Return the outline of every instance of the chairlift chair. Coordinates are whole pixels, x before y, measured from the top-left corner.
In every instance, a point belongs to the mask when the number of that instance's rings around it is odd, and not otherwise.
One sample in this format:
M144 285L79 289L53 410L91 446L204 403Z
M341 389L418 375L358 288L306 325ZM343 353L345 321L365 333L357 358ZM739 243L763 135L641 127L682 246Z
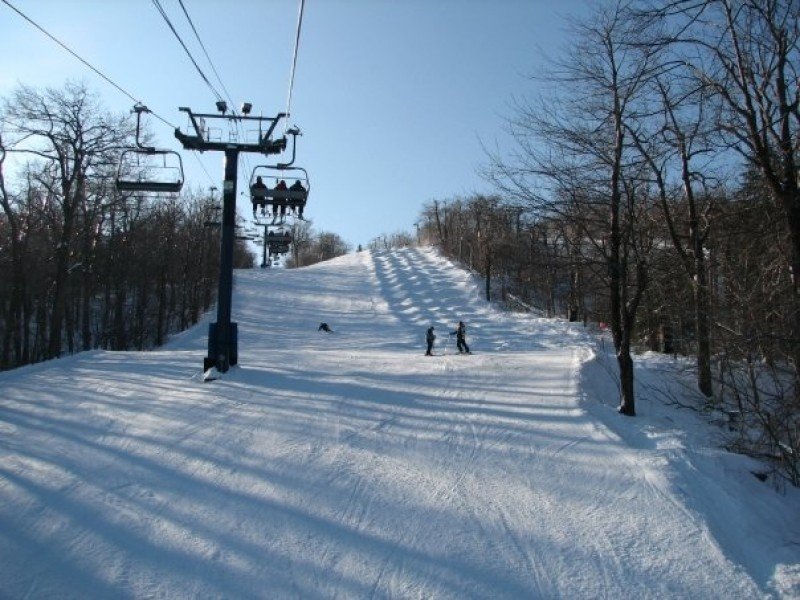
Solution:
M291 233L282 231L280 232L271 232L273 231L267 233L267 240L270 242L290 244L293 240Z
M265 242L271 255L278 255L286 253L289 251L289 247L293 240L292 235L288 232L268 232Z
M184 178L182 160L179 154L175 151L150 148L128 148L122 152L116 180L117 191L129 192L179 193L182 188Z
M259 165L253 170L250 181L251 200L254 213L261 207L262 213L267 211L267 206L271 203L273 216L285 216L287 209L298 218L303 218L303 213L310 191L310 181L306 170L300 167L295 167L284 165ZM291 189L295 185L299 189Z
M121 154L117 175L115 182L118 191L127 192L178 193L182 188L184 180L183 164L180 154L175 151L141 145L140 136L141 113L151 111L145 106L137 103L132 110L137 114L136 145L125 149Z

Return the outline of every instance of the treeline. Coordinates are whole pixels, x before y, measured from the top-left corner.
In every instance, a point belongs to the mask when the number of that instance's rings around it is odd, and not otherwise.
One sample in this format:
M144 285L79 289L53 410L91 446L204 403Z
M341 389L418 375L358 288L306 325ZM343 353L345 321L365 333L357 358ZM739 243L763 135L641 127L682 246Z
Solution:
M0 368L6 369L93 348L120 350L150 348L162 344L168 335L194 324L215 300L219 255L218 229L203 226L213 217L212 199L200 193L185 193L177 199L155 199L117 192L114 183L120 152L135 143L134 124L128 116L106 113L85 86L69 83L62 89L37 90L22 86L0 103L0 274ZM237 266L252 266L252 257L243 245L237 247Z
M729 448L768 460L795 485L799 484L800 408L795 396L794 344L791 329L796 308L788 264L790 253L789 238L781 212L763 181L752 171L738 187L722 195L702 198L708 212L708 233L703 242L705 279L708 287L707 333L698 328L696 295L697 279L689 275L681 252L669 240L669 228L656 201L640 208L649 215L647 227L640 234L637 268L626 270L626 285L642 287L636 307L630 307L630 353L647 350L700 358L702 333L706 334L711 393L706 402L692 405L677 396L669 401L718 414L732 432ZM608 325L613 319L611 280L603 235L575 214L537 217L504 196L473 196L430 202L421 215L420 242L433 245L480 277L486 300L504 303L512 310L535 311L547 316L560 317L595 327ZM409 235L376 240L374 248L414 245ZM698 390L701 384L700 370L695 368ZM625 294L627 303L633 294Z
M484 276L487 293L554 314L607 324L614 342L620 382L620 413L635 415L633 355L636 346L696 356L696 384L711 409L724 412L737 435L730 445L772 460L794 484L800 484L800 195L798 184L800 140L800 7L792 0L701 0L694 2L608 2L588 18L574 23L567 51L541 79L548 89L539 99L518 102L508 121L514 147L491 153L485 175L499 190L494 197L477 196L431 203L422 214L423 235Z
M339 235L331 232L321 231L315 231L312 226L312 222L296 220L290 230L293 241L284 264L287 268L295 268L307 266L347 254L351 249L350 245Z
M382 234L373 239L368 243L367 248L373 251L412 246L419 243L420 239L415 240L410 233L400 231L390 234Z
M514 202L500 196L473 196L432 201L424 209L420 217L422 243L434 245L481 277L485 299L505 303L512 309L535 310L546 316L606 325L612 320L608 268L603 252L603 241L586 235L587 224L563 215L537 219ZM762 185L751 179L729 194L716 198L715 220L704 245L715 350L736 331L746 331L755 351L770 363L791 361L792 340L785 335L785 328L792 318L791 285L787 265L789 247L785 227L776 215L780 212ZM646 280L633 325L633 344L639 349L696 356L698 348L693 278L687 277L679 250L667 241L669 234L666 222L658 218L659 207L652 203L647 256L638 275ZM375 240L373 248L413 245L414 241L408 234Z

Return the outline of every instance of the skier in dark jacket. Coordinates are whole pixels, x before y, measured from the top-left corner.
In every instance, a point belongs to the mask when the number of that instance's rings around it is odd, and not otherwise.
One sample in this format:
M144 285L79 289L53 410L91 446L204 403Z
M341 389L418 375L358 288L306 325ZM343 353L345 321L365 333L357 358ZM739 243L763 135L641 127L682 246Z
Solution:
M432 356L432 350L434 342L436 337L434 333L434 327L432 326L427 329L426 336L427 349L425 355L428 356Z
M470 354L469 348L465 340L465 331L466 329L463 321L460 321L456 330L450 333L450 335L456 335L457 345L459 353L465 353Z

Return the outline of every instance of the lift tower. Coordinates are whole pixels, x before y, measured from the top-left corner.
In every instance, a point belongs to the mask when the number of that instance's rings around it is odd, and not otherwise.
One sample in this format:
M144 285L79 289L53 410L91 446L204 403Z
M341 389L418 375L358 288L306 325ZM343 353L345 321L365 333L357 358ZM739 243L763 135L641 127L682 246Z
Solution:
M182 144L185 149L203 151L220 151L225 153L219 279L217 310L217 322L209 324L208 355L204 361L204 371L214 366L220 372L225 372L238 362L238 338L237 323L231 321L232 290L233 284L233 254L235 233L236 193L239 153L246 152L268 155L282 153L286 148L286 137L272 138L277 122L287 114L279 112L275 117L249 116L251 104L243 104L241 115L227 114L227 104L220 100L216 106L220 114L205 114L193 113L188 107L179 107L180 111L187 112L194 133L185 133L176 127L175 136ZM250 141L239 141L235 135L229 135L227 142L221 139L221 131L235 132L240 121L250 125L258 124L257 139ZM208 123L224 121L225 128L211 128Z

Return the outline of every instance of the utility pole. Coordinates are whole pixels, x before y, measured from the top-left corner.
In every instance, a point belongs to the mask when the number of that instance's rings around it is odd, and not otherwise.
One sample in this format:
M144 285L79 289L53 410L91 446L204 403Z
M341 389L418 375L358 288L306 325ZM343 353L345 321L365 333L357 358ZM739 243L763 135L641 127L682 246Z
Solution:
M221 234L219 283L217 306L217 322L209 324L208 354L204 361L204 372L213 367L223 373L238 362L238 334L237 323L231 321L233 276L233 256L235 233L236 199L236 188L238 172L238 159L241 151L267 155L282 153L286 148L286 137L272 139L272 135L279 120L287 115L280 113L274 118L249 116L251 106L248 102L242 105L241 115L227 114L227 104L219 100L216 104L220 114L195 114L187 106L178 109L187 113L194 132L187 134L176 128L175 135L185 149L203 151L221 151L225 154ZM258 123L258 140L253 142L211 140L206 122L216 120L225 120L228 125L243 121Z

